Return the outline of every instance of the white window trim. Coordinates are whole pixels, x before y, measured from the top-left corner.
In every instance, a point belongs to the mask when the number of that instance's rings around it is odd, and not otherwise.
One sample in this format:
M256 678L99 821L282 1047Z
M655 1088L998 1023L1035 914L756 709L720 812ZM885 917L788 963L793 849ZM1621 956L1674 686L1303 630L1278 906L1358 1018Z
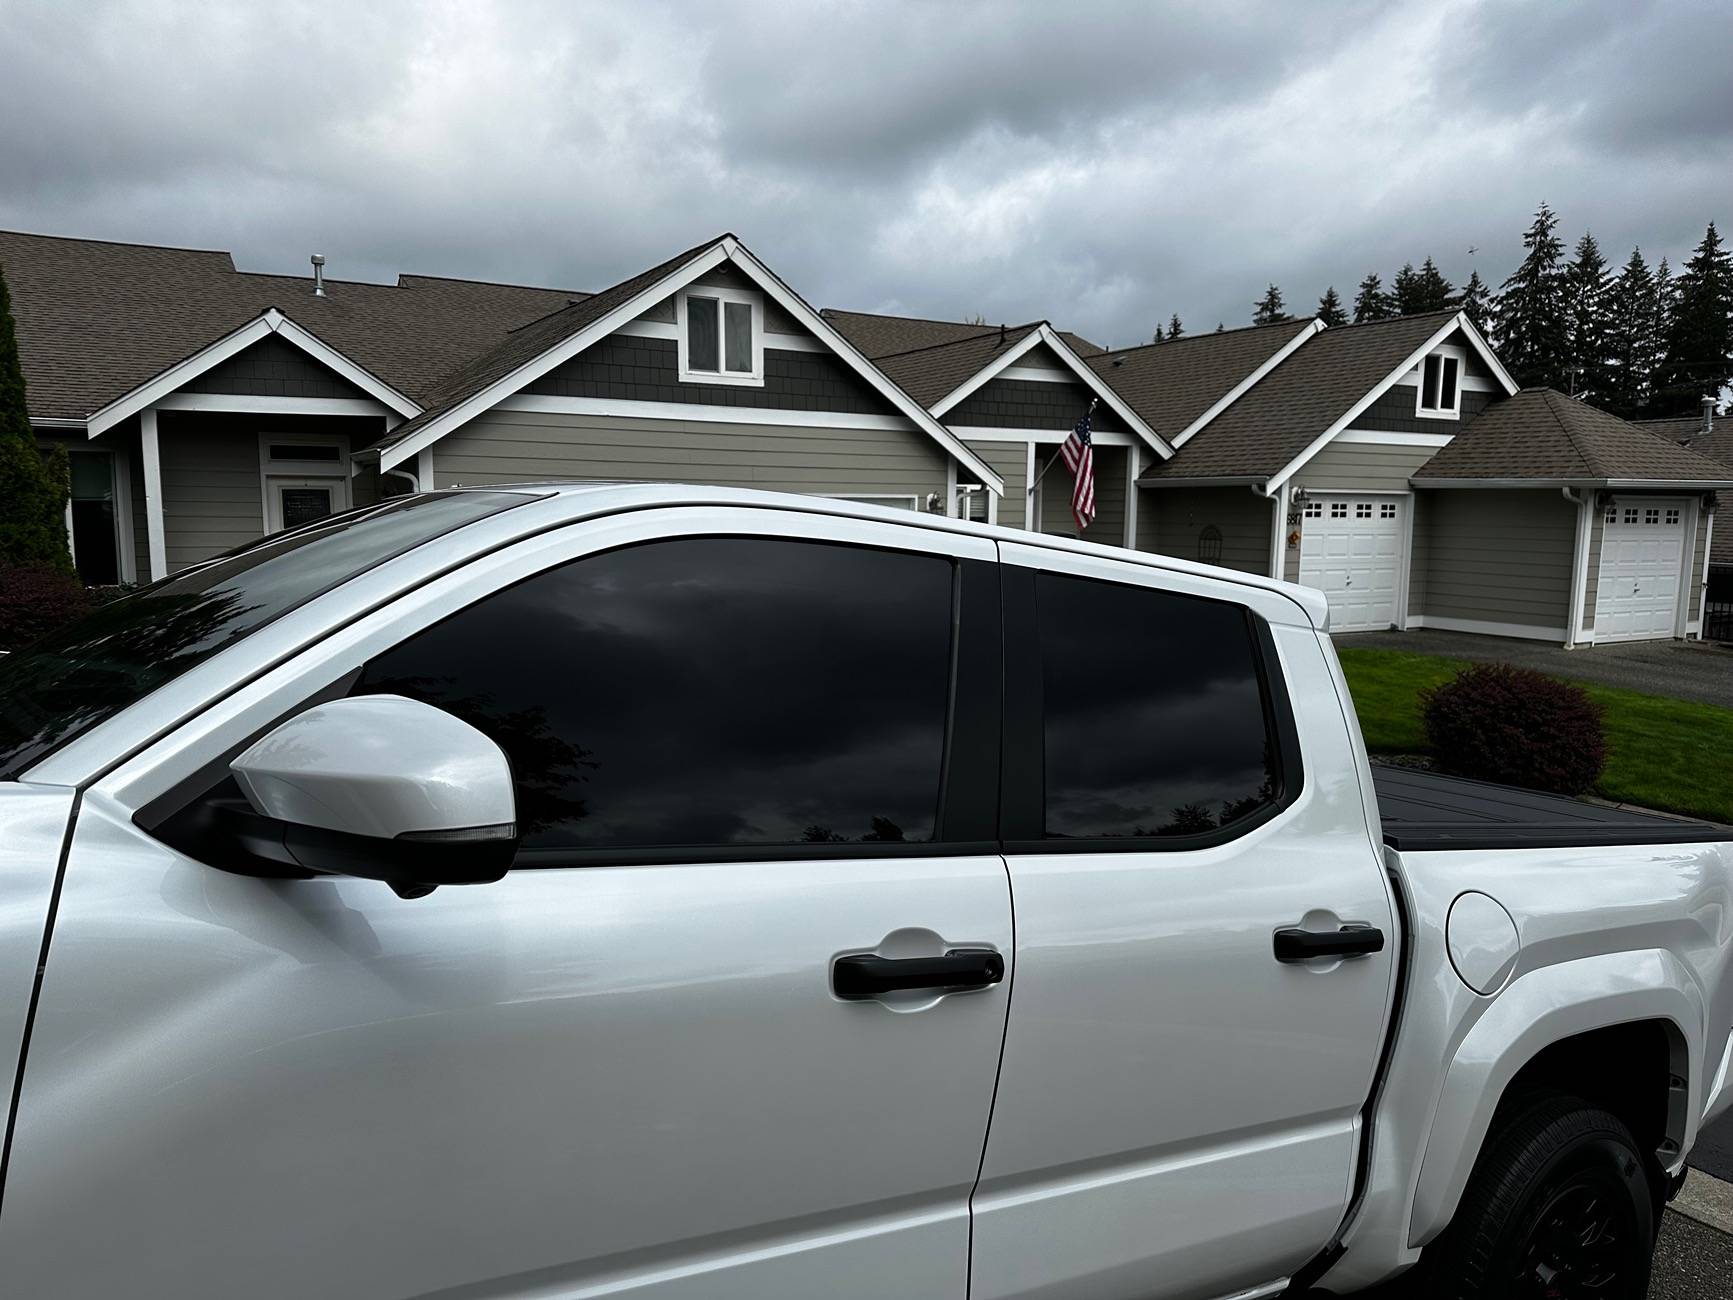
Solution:
M352 471L348 435L338 434L263 431L258 434L258 456L260 469L261 523L264 536L274 531L271 521L271 478L320 479L333 485L333 513L350 508L353 500L351 489ZM272 459L268 451L272 442L337 446L340 457L335 461L301 461Z
M1417 418L1454 420L1460 420L1463 385L1467 363L1467 350L1457 345L1440 345L1429 352L1419 363L1420 382L1415 387L1416 413ZM1427 408L1423 403L1426 395L1425 372L1426 363L1432 356L1455 359L1457 363L1456 383L1452 397L1452 404L1448 407ZM1440 375L1442 371L1442 359L1440 365Z
M681 382L726 384L740 386L764 387L764 297L759 293L715 285L692 284L676 293L678 377ZM725 366L727 354L726 303L744 304L750 308L752 324L752 368L750 372L696 370L689 365L689 332L687 308L688 298L694 296L718 301L718 363Z

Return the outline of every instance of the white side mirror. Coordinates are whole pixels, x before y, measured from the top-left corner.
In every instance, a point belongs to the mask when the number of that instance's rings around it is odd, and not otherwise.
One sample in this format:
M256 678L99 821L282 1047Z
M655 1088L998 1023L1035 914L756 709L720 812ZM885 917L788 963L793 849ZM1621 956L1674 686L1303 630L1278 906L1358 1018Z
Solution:
M230 769L255 814L283 828L283 845L292 861L310 871L383 878L399 888L497 880L509 867L517 843L515 800L509 763L497 744L477 729L438 708L398 695L348 697L318 705L283 723L232 761Z

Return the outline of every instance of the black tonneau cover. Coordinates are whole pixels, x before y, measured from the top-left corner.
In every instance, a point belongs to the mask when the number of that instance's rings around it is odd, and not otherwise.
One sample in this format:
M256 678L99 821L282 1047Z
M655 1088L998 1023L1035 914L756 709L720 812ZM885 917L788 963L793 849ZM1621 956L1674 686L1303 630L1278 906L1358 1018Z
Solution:
M1598 846L1733 841L1733 830L1707 822L1683 820L1589 803L1571 798L1410 769L1374 765L1373 773L1385 844L1402 851Z

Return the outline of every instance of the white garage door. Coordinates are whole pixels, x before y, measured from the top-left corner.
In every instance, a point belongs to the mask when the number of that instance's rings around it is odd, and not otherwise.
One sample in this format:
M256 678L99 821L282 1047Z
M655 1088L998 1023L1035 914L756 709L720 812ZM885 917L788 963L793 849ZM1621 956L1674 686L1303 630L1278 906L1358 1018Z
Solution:
M1303 508L1300 582L1323 591L1328 596L1333 631L1384 629L1397 623L1404 536L1402 513L1408 504L1400 497L1313 493Z
M1685 502L1677 499L1620 500L1606 511L1595 607L1594 635L1596 642L1671 638L1675 631L1686 553Z

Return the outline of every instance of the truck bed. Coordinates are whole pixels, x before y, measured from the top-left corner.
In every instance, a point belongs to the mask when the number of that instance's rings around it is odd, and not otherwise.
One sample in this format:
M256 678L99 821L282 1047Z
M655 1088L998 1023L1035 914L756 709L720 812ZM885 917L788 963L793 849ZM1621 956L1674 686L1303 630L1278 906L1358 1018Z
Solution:
M1421 771L1373 764L1373 774L1385 844L1404 852L1461 849L1498 849L1711 842L1733 839L1733 828L1595 804L1567 797Z

